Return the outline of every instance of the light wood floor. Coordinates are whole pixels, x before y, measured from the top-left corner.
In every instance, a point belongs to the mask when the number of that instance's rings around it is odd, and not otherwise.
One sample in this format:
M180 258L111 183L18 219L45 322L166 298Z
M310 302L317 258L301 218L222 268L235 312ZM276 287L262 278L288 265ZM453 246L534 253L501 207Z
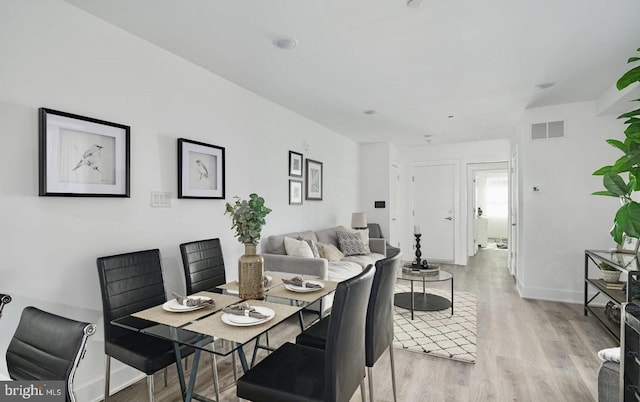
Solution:
M591 317L584 317L581 305L520 299L506 267L507 250L481 250L466 267L454 266L445 268L455 274L455 290L475 293L478 299L477 364L469 364L395 349L396 376L398 383L398 401L541 401L597 401L597 371L600 364L596 354L598 350L614 346L615 342ZM388 354L384 354L374 367L375 401L393 401ZM155 375L156 401L181 401L174 368L169 369L169 387L164 387L161 373ZM223 401L236 401L230 358L218 358ZM109 401L146 401L146 384L143 380L110 397ZM213 397L213 390L209 359L203 355L196 391L208 397ZM299 330L294 319L272 332L272 344L278 345L287 340L293 340ZM351 401L360 401L360 394L358 390ZM249 357L252 350L247 347L246 351Z

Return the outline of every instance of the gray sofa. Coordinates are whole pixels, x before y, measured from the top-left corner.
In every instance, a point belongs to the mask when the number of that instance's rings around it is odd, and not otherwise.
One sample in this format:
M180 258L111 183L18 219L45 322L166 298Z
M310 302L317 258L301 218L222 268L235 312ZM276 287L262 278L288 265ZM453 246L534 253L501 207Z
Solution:
M312 258L287 256L284 244L284 237L299 239L312 240L317 243L330 244L339 248L337 236L337 230L348 231L343 225L331 228L315 231L305 231L269 236L263 243L262 247L265 271L274 271L317 276L323 279L342 281L358 274L368 265L386 257L386 246L384 238L369 238L369 246L371 254L348 256L339 261L329 261L324 258Z

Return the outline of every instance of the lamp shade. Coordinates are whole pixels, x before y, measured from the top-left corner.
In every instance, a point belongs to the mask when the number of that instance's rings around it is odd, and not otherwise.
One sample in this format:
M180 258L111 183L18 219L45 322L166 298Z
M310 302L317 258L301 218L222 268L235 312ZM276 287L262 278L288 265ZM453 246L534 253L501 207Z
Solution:
M353 213L352 216L351 227L355 229L362 229L367 228L367 221L366 214L364 213L359 212L357 213Z

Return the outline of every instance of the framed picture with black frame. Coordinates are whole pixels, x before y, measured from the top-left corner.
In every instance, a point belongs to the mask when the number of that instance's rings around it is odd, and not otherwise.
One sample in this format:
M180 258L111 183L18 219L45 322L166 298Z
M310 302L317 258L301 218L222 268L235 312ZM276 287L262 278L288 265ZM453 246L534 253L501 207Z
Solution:
M288 170L289 176L296 177L303 177L303 154L292 151L289 151L289 166Z
M323 200L323 163L314 160L306 159L306 200Z
M39 196L49 196L118 197L130 197L130 127L125 125L46 108L39 108Z
M225 148L218 146L181 138L178 138L178 198L215 199L225 199Z
M303 182L300 180L295 180L289 179L289 205L302 205L303 201Z

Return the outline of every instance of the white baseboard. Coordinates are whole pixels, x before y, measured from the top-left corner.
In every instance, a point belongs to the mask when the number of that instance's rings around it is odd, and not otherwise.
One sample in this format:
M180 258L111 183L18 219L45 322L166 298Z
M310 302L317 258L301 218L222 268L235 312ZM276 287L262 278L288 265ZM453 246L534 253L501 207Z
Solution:
M519 293L522 298L561 302L579 304L583 304L584 300L583 292L578 291L559 289L553 289L517 286Z

